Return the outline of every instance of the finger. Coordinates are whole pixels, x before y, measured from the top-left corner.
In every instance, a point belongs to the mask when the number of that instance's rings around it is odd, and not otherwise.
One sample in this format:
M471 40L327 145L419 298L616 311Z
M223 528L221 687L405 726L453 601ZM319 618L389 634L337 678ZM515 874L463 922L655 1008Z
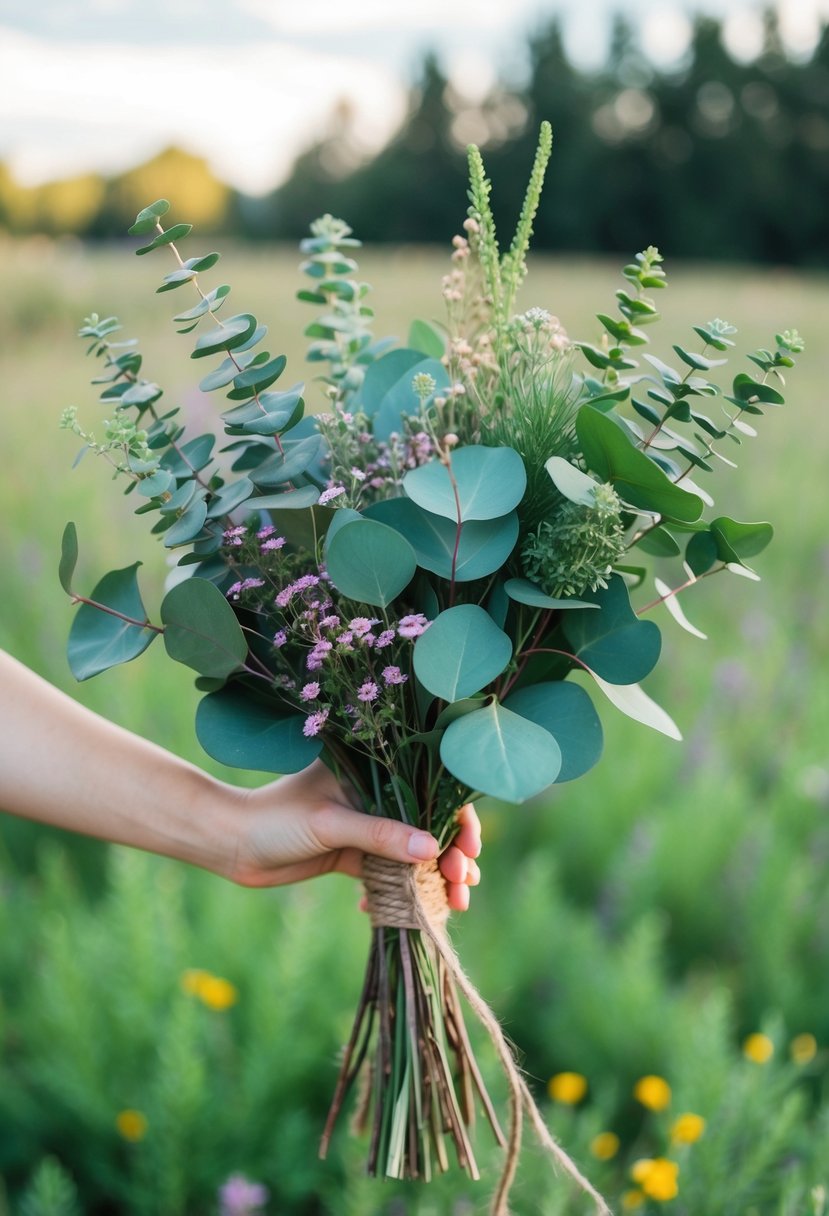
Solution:
M461 808L457 818L459 826L458 832L452 843L468 857L475 858L481 853L481 828L480 821L473 805L470 803Z
M358 909L364 913L368 911L368 900L366 896L362 895L358 901Z
M467 886L476 886L480 883L481 877L481 872L479 867L473 859L468 859L467 864L467 873L465 882Z
M458 911L463 912L468 910L470 901L470 889L467 885L451 883L447 885L447 901L450 908L454 911Z
M442 854L439 861L439 867L448 884L464 884L466 880L468 860L464 853L453 844L448 847Z
M374 816L333 804L325 806L314 812L312 827L318 842L324 850L354 849L396 861L413 863L433 859L439 854L438 841L428 833L391 819Z

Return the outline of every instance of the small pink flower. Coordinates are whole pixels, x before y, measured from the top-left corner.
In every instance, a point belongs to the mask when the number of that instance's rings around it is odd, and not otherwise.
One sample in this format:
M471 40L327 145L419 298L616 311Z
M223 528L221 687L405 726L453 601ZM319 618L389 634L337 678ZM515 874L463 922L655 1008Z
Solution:
M303 734L307 737L313 737L319 734L326 722L329 714L329 709L326 708L315 712L308 717L303 726Z
M279 536L281 537L272 537L264 541L261 545L261 552L280 550L286 543L286 538Z
M287 634L285 630L278 630L273 637L273 644L278 648L280 648L286 644L287 640Z
M319 695L320 689L320 684L316 680L305 684L300 692L300 699L303 701L308 701L316 699Z
M349 622L348 628L352 633L358 637L362 637L370 632L373 625L380 623L379 619L360 617L356 617Z
M384 680L387 685L401 685L407 681L408 676L402 673L399 667L391 665L384 668L382 674Z
M346 493L345 487L341 486L332 486L321 493L319 500L319 505L325 505L335 499Z
M381 632L377 637L375 643L375 649L382 649L393 643L395 636L395 631L392 629Z
M379 689L376 683L372 681L365 681L358 691L358 700L368 703L376 700L379 694Z
M398 625L398 635L403 638L412 639L419 637L429 627L430 623L423 614L413 614L402 617Z
M333 629L338 627L341 623L340 618L336 615L329 615L320 620L320 628Z
M264 540L273 535L276 530L276 526L269 524L257 531L256 535L258 540Z

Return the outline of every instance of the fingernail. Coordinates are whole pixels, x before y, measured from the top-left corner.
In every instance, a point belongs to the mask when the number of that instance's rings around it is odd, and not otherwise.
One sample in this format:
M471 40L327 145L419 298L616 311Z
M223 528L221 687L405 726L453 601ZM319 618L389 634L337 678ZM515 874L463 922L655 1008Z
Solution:
M434 837L425 832L415 832L410 835L408 842L408 852L410 856L419 860L430 860L436 857L438 852L438 844Z

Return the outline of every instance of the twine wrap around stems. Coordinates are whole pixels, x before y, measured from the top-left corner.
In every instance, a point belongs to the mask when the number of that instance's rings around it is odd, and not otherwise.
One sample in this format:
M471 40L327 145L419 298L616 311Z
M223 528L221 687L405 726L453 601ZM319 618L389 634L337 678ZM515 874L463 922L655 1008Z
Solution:
M429 938L475 1014L486 1029L498 1056L510 1089L510 1123L506 1159L491 1205L491 1216L509 1216L509 1196L521 1152L523 1113L527 1114L540 1144L593 1201L600 1216L612 1216L606 1203L551 1134L519 1069L513 1052L494 1014L465 973L445 930L448 913L444 881L435 861L416 864L399 863L367 854L363 861L363 875L372 926L419 930Z

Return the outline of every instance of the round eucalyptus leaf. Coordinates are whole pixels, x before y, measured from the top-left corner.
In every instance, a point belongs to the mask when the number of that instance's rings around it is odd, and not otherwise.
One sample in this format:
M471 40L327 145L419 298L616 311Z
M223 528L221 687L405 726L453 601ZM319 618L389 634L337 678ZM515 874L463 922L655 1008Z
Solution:
M171 658L192 668L202 675L219 678L228 676L243 665L248 651L247 642L233 610L222 593L211 581L193 576L174 586L167 594L161 604L161 617L165 627L164 640L167 651Z
M636 683L651 671L658 660L661 648L661 634L655 622L639 620L632 608L624 580L619 575L613 575L606 588L586 593L584 598L599 606L600 612L579 610L567 614L563 621L564 632L576 656L597 675L610 683L624 685Z
M462 525L459 545L457 541L457 525L446 518L421 509L408 498L395 498L373 504L366 511L366 517L378 519L399 531L412 544L420 567L448 580L452 578L453 558L455 558L455 582L471 581L491 575L504 564L515 546L519 530L518 518L515 512L495 520L471 521Z
M351 521L339 529L328 546L326 568L333 583L342 594L354 600L373 606L387 607L412 579L417 567L416 555L411 545L398 531L374 520Z
M493 701L490 705L460 717L448 726L441 741L440 756L447 769L460 781L472 790L514 803L520 803L544 790L556 780L561 767L561 752L555 739L545 729Z
M196 735L206 753L223 764L233 767L280 774L297 772L305 768L318 757L322 749L322 741L318 738L306 738L303 734L304 716L296 713L285 714L275 702L255 699L249 691L231 686L207 694L200 702L196 714Z
M569 597L559 598L549 596L528 579L508 579L504 586L506 593L512 600L532 607L557 610L583 608L596 608L599 606L586 600Z
M364 517L358 511L351 508L341 507L334 510L326 532L324 544L324 551L327 556L328 547L336 534L348 523L363 521Z
M484 608L474 604L463 604L448 609L439 614L427 631L416 640L413 653L414 671L423 686L434 695L448 702L464 699L481 690L499 675L508 664L512 654L512 641L494 622Z
M443 358L445 351L445 342L443 337L433 325L417 318L411 324L408 337L408 346L420 352L427 357L438 360Z
M164 546L168 548L174 548L180 545L190 543L201 533L207 517L207 507L203 490L200 494L164 534Z
M283 440L283 452L277 452L250 471L251 480L258 486L269 487L280 485L295 478L304 473L317 459L323 446L323 438L318 432L304 437L292 440Z
M520 503L526 488L526 473L520 456L512 448L471 445L457 449L451 456L451 471L437 459L406 473L402 485L407 495L421 508L454 521L486 520L504 517Z
M202 358L217 353L234 349L241 346L248 341L257 329L257 319L251 314L238 314L227 319L223 325L218 326L199 337L190 358Z
M212 519L226 515L235 510L249 499L254 492L253 483L246 477L241 477L223 486L215 492L207 511L207 518Z
M603 733L601 723L589 694L581 687L568 681L541 683L521 688L505 699L504 707L546 729L557 740L562 756L561 769L556 779L559 783L575 779L590 770L600 758L603 747Z
M137 215L135 222L127 231L132 235L142 235L155 229L158 218L168 212L171 204L165 199L160 199L142 209Z
M234 389L226 394L230 400L245 400L255 392L260 392L266 389L277 380L286 366L287 360L286 355L280 355L269 362L251 367L247 370L237 374L233 379Z
M278 493L252 498L248 504L251 510L294 510L303 509L314 506L318 501L320 492L315 486L307 485L294 490L284 490Z
M77 680L83 681L116 665L130 661L147 649L157 635L156 631L148 628L143 624L134 624L85 602L80 606L70 629L67 654L70 669ZM138 587L136 571L141 563L137 562L129 567L107 573L93 589L90 599L135 621L146 622L147 616Z
M215 436L210 434L203 434L187 442L178 449L170 448L161 459L160 466L178 478L188 478L205 467L210 461L215 443Z
M745 558L754 556L764 550L773 538L773 526L768 522L744 523L722 516L711 521L710 531L716 545L718 558L727 563L734 562L745 565Z

